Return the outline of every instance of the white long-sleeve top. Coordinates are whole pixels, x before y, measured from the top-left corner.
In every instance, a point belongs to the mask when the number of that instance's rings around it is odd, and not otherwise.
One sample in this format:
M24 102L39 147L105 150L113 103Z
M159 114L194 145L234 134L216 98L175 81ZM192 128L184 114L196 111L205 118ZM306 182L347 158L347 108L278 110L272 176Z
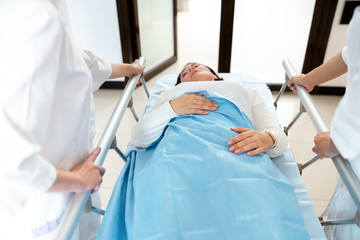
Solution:
M0 239L54 239L67 202L69 194L63 193L47 193L57 177L56 168L70 169L82 162L93 148L92 143L95 132L94 121L94 111L92 91L99 87L111 74L111 65L88 52L81 51L74 42L66 23L61 1L39 0L2 0L0 4L0 72L1 78L0 99L0 124L1 128L0 139L0 186L1 190L0 205Z
M170 100L178 97L187 92L192 92L202 90L206 90L231 101L251 120L258 131L268 130L277 138L277 142L276 146L267 150L267 154L271 157L275 157L280 155L285 151L288 144L287 138L275 120L273 115L263 99L257 91L249 87L245 87L240 83L233 81L209 81L205 82L190 82L182 83L177 86L167 89L156 99L148 110L134 127L132 131L132 144L137 147L142 148L147 148L160 137L166 126L171 119L178 116L173 110L169 102Z

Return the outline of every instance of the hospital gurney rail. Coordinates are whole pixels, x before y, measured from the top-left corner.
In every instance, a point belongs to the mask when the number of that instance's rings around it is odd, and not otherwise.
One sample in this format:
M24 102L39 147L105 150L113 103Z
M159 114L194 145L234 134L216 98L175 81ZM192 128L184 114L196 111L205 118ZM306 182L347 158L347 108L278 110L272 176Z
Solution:
M347 188L357 208L357 211L355 215L355 221L359 227L360 225L360 182L350 166L349 162L340 155L332 158L332 160L340 176ZM318 132L329 131L328 127L314 104L310 95L302 86L296 85L297 93L298 97L300 98L301 104L304 109L309 115L310 118L315 127ZM286 81L284 84L286 88L287 83L292 77L298 75L288 59L284 59L282 63L287 75ZM322 222L323 225L327 225L327 222L335 222L332 224L337 224L337 222L348 222L345 220L330 220Z
M112 115L104 132L99 141L98 146L102 150L98 156L95 161L95 164L101 166L104 161L108 151L112 146L115 139L115 135L126 109L129 105L133 93L138 82L140 78L143 84L145 83L143 78L141 78L141 73L129 79L123 92ZM90 196L90 191L82 193L73 193L68 207L63 216L59 229L57 237L58 240L64 240L71 239L79 221L81 215ZM139 60L141 66L145 66L146 61L144 57L140 57Z

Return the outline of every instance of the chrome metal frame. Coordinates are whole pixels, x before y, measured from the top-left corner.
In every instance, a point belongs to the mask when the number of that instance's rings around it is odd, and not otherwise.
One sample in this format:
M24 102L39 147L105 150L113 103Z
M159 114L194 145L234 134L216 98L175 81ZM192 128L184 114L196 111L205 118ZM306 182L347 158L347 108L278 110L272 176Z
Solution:
M101 166L105 159L109 149L115 148L122 158L124 158L124 156L116 145L116 139L115 135L117 130L124 115L126 109L129 106L129 103L138 81L142 77L142 73L131 78L130 78L123 92L102 136L97 146L101 151L95 161L95 164ZM90 196L90 191L82 193L73 193L68 207L63 216L61 223L59 227L58 234L56 239L60 240L64 240L71 239L79 221L81 215ZM145 66L146 61L144 57L140 57L139 60L141 66ZM148 94L147 88L144 79L141 80L145 88L146 93ZM102 210L93 209L93 210L103 214ZM133 109L130 110L134 113ZM136 114L133 116L136 118Z
M340 224L351 224L356 223L360 228L360 182L351 167L348 161L341 156L333 157L332 160L337 170L352 198L357 208L354 219L343 219L327 220L322 222L323 225ZM305 109L309 116L315 128L318 132L329 131L329 129L327 125L320 114L312 100L311 96L309 94L302 86L296 85L297 94L300 99L301 103ZM288 59L284 59L282 64L286 72L286 80L283 86L285 86L284 90L290 78L297 75L297 73ZM302 169L316 161L316 156L308 162L303 165L307 165L302 168ZM282 93L283 91L278 94L276 102Z

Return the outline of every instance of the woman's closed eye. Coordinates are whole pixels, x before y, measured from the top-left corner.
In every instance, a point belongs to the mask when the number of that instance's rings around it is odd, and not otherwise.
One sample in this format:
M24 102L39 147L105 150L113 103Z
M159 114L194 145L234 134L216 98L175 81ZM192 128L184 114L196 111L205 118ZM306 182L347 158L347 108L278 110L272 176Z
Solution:
M200 64L194 64L189 66L193 67L191 68L187 68L189 69L184 70L181 76L183 79L187 74L187 72L188 74L192 68L197 68L198 67L202 65Z

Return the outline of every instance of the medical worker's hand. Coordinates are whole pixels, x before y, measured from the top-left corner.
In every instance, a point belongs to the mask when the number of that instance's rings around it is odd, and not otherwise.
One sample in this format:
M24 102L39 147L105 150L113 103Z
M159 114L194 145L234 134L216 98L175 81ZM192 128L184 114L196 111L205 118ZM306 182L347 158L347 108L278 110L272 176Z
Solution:
M320 132L314 137L314 141L315 145L312 149L314 153L316 153L321 159L324 158L330 158L335 157L339 155L339 153L336 147L332 141L330 137L330 132L328 131L326 132Z
M268 151L266 150L274 145L274 141L268 133L240 127L231 128L232 131L239 133L238 135L233 138L229 140L227 144L230 145L229 151L233 152L237 154L247 152L247 155L252 156L259 154L263 152Z
M90 154L86 160L79 165L72 169L71 172L76 174L78 176L79 180L78 189L74 191L77 192L84 192L92 189L92 193L98 190L102 181L102 176L103 176L105 172L105 168L95 165L94 162L96 158L99 154L101 150L97 148Z
M100 152L100 149L95 149L88 157L86 160L71 170L68 170L60 168L56 168L57 174L56 179L54 183L48 191L51 192L82 192L90 190L93 192L97 191L102 181L102 177L105 172L104 168L100 166L97 166L93 163Z
M209 113L206 111L215 111L219 106L216 102L207 98L200 94L185 94L175 99L170 100L169 102L172 108L176 114L180 116L192 114L196 114L205 115Z
M130 77L134 75L136 75L142 73L144 71L144 67L140 65L140 63L138 59L137 59L132 63L130 65L132 69L131 69L129 74L126 76Z
M307 79L306 75L302 74L295 76L291 78L291 79L288 83L289 88L296 94L297 94L297 91L295 85L296 84L301 86L304 87L307 92L311 92L312 91L314 87Z
M130 64L120 63L110 63L112 68L112 72L109 78L110 79L125 77L125 76L130 78L131 77L134 75L136 75L141 73L144 71L144 67L142 67L137 59L132 63Z
M131 77L132 75L136 75L142 73L144 71L144 67L141 66L139 61L137 58L131 65L133 69L133 73L129 76L127 77ZM137 83L137 85L140 85L141 83L141 79L139 79Z

